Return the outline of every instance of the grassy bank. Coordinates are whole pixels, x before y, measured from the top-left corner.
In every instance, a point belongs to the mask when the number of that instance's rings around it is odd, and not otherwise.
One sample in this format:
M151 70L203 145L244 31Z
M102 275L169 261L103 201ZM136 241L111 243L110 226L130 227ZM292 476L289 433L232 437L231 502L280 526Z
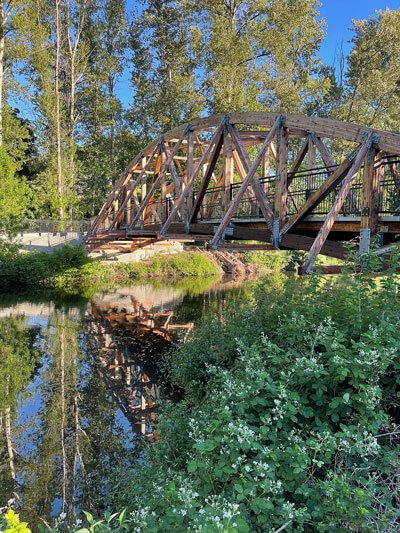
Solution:
M81 247L65 246L59 249L55 249L49 254L42 252L33 252L21 254L15 249L7 249L0 253L0 289L4 290L25 287L44 287L74 291L83 290L86 286L106 287L138 280L158 279L163 280L217 276L219 272L217 266L200 252L184 252L173 255L165 255L155 256L149 260L136 263L111 263L89 259Z

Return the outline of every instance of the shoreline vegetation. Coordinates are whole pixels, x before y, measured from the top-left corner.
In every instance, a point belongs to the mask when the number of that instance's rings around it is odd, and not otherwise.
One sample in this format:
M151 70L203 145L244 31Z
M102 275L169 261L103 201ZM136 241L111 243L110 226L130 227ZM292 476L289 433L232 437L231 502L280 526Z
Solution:
M158 255L148 260L134 263L125 263L106 261L88 257L82 246L74 247L66 245L49 253L43 252L37 252L19 253L18 249L9 247L0 254L0 290L5 291L16 288L47 288L79 292L89 285L104 286L113 286L143 280L177 280L185 278L193 278L216 277L221 273L217 265L200 252L183 252L172 255Z
M15 244L3 244L0 250L0 291L19 289L52 289L74 294L88 293L88 287L95 287L99 290L105 287L127 284L137 281L145 281L160 282L164 281L175 282L186 279L212 278L217 279L223 275L224 271L219 262L201 251L188 250L174 254L160 254L149 259L134 263L112 262L88 257L83 247L66 245L60 248L53 249L51 253L43 252L21 252ZM248 252L240 255L244 266L251 266L256 275L265 272L277 272L286 269L295 270L301 261L301 253L291 252Z

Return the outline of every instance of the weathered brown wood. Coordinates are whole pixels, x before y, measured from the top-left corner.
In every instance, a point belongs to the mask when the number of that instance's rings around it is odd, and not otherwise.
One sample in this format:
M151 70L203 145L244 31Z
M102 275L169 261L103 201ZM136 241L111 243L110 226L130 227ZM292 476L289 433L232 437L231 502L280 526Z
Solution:
M314 134L312 134L313 141L319 152L325 165L329 170L331 168L329 167L334 167L336 163L335 162L331 154L328 149L323 142L320 137L319 137Z
M110 226L109 230L112 230L121 220L124 211L132 195L136 189L141 183L144 178L145 180L145 172L149 169L152 162L153 158L155 158L159 152L159 148L155 148L152 153L149 160L145 164L140 173L137 177L134 183L131 183L130 189L127 193L125 198L120 207L116 213L113 221ZM144 159L146 158L142 158L142 163Z
M194 204L192 212L189 219L191 224L192 223L196 222L198 215L204 199L204 197L214 171L219 155L220 155L224 140L223 135L221 135L218 141L215 145L207 166L207 168L204 174L203 179L197 194L197 197Z
M289 129L282 124L279 129L278 136L277 169L275 184L274 219L274 245L279 245L279 231L285 222L287 206L288 186L288 149Z
M311 133L308 137L308 142L307 165L309 172L307 179L307 188L310 192L314 187L314 176L312 170L316 168L316 148L313 139L314 136Z
M194 171L185 188L182 192L178 199L175 200L173 208L168 218L165 223L161 229L160 233L164 236L169 226L172 222L181 205L186 198L193 184L201 169L205 162L209 159L214 148L218 146L223 138L222 134L225 123L225 116L221 123L216 130L211 140L209 145L201 157Z
M181 146L183 141L187 134L186 128L179 141L175 145L172 151L168 155L165 161L162 162L161 169L157 177L154 181L147 196L142 202L139 209L134 218L130 227L133 228L140 218L147 205L152 197L154 197L154 193L161 181L165 177L166 170L176 154L179 150Z
M227 127L224 130L224 166L223 171L224 179L223 192L222 190L223 199L222 204L225 210L227 209L231 200L231 186L233 183L233 173L234 169L233 164L233 153L232 148L231 141Z
M250 186L256 196L259 206L268 225L272 227L273 213L269 201L265 195L257 174L254 174L250 182ZM252 165L248 154L242 145L236 128L229 123L228 124L229 132L238 155L241 161L241 163L247 175ZM281 120L281 116L280 114L277 120ZM275 128L275 124L271 127Z
M372 144L372 134L369 134L367 138L360 147L360 148L349 170L343 181L341 188L335 199L331 208L310 250L304 265L307 272L311 272L316 258L320 252L338 214L351 188L353 182L362 164L364 159Z
M298 211L297 213L292 216L282 230L282 233L286 233L296 226L300 222L310 214L343 179L351 166L356 153L354 151L349 157L345 159L326 181L322 185L318 190L314 192Z
M365 159L363 177L362 202L360 229L360 251L369 251L371 235L376 234L377 230L378 213L379 205L379 173L375 167L375 162L376 150L372 147L371 147Z
M242 183L235 197L230 204L217 230L211 243L211 248L216 248L233 216L236 212L243 196L246 190L254 179L257 170L261 162L266 150L271 143L277 132L280 127L281 121L281 117L278 118L264 142L253 163L248 170L246 177Z

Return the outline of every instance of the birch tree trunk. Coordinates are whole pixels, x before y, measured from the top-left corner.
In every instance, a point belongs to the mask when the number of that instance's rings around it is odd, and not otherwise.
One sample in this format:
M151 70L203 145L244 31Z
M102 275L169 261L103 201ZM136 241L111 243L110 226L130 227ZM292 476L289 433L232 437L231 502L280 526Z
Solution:
M64 208L63 204L64 196L64 182L62 158L61 124L60 88L60 73L61 51L61 19L60 6L61 2L60 0L56 0L55 5L56 40L55 76L55 122L56 144L57 168L57 189L59 204L58 210L60 219L64 219Z

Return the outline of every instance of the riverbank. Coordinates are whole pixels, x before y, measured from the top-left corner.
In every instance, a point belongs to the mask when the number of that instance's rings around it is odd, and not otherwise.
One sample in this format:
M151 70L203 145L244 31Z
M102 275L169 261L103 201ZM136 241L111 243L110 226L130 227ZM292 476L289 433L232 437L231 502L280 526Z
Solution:
M145 261L134 263L124 263L105 261L89 258L82 247L65 246L50 253L34 252L20 254L14 250L0 255L0 289L4 290L27 287L43 287L68 290L78 290L84 286L91 285L98 287L128 283L132 281L153 279L166 280L185 278L218 277L222 272L216 263L200 252L184 252L172 255L159 255Z

